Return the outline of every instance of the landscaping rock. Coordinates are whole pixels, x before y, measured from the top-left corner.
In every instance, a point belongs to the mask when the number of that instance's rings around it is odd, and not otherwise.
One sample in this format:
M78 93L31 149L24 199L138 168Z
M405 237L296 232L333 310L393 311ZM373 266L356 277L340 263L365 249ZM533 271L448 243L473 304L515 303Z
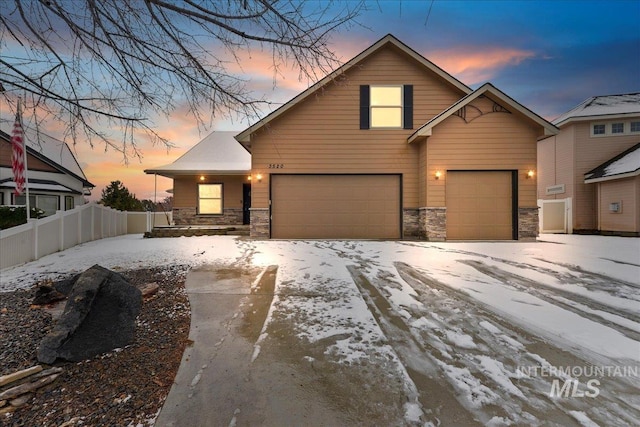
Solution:
M36 292L36 295L33 301L33 305L42 305L49 304L66 299L66 295L58 291L55 287L47 285L40 285Z
M63 313L54 328L41 342L37 356L40 362L50 364L59 359L70 361L82 361L113 349L126 346L133 341L135 330L135 320L141 308L141 291L130 284L120 275L98 265L95 265L76 277Z

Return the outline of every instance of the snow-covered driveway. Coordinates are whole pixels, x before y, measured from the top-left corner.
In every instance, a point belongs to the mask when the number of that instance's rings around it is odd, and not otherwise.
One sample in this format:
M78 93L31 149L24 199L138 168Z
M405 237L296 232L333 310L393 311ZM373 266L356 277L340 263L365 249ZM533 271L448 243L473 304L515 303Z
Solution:
M640 239L592 236L542 235L537 242L473 242L457 243L346 241L257 241L227 237L202 237L146 240L137 235L92 242L1 272L0 291L8 289L11 283L26 287L40 279L81 271L96 263L118 271L165 264L214 265L251 269L278 266L275 293L255 354L284 345L295 349L286 354L303 368L328 371L325 387L352 407L364 406L372 420L412 424L473 425L639 425L640 416Z

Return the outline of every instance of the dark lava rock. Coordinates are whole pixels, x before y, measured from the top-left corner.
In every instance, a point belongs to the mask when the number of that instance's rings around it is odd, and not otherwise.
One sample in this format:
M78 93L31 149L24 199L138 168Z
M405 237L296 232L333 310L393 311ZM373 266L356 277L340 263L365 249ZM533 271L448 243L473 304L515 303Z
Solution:
M38 305L42 305L49 304L66 299L66 295L56 290L54 286L42 285L37 289L33 304Z
M111 350L128 345L134 340L135 320L140 310L142 300L140 290L130 284L121 275L98 265L95 265L76 277L63 313L54 328L41 342L37 356L40 362L50 364L59 358L69 361L82 361Z

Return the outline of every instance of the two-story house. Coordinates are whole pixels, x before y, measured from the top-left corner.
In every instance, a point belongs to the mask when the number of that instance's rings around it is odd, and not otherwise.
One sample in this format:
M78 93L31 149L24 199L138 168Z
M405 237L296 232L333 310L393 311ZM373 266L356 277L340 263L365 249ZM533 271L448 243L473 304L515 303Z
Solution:
M536 168L538 140L557 133L557 128L489 83L473 90L391 35L387 35L361 53L269 115L237 135L236 139L251 152L251 236L267 238L425 238L431 240L473 239L507 240L536 238L538 226Z
M90 194L90 190L95 187L92 183L88 181L74 155L65 143L43 133L37 135L33 129L24 128L25 138L27 142L27 173L30 202L30 206L39 208L44 211L46 215L52 215L58 210L68 210L85 203L84 197ZM26 193L19 196L14 195L16 186L11 165L12 152L11 137L8 133L0 131L0 205L24 205L26 201Z
M636 235L640 234L640 93L591 97L553 121L560 130L559 134L540 141L538 145L538 196L542 210L541 227L543 231L586 232L598 232Z

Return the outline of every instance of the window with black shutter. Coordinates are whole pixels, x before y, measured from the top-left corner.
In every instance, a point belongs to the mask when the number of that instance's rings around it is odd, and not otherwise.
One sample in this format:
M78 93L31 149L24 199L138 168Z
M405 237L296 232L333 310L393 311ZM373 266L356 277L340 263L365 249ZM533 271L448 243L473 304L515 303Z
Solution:
M413 85L362 85L360 88L360 129L395 129L400 128L409 129L413 128Z

